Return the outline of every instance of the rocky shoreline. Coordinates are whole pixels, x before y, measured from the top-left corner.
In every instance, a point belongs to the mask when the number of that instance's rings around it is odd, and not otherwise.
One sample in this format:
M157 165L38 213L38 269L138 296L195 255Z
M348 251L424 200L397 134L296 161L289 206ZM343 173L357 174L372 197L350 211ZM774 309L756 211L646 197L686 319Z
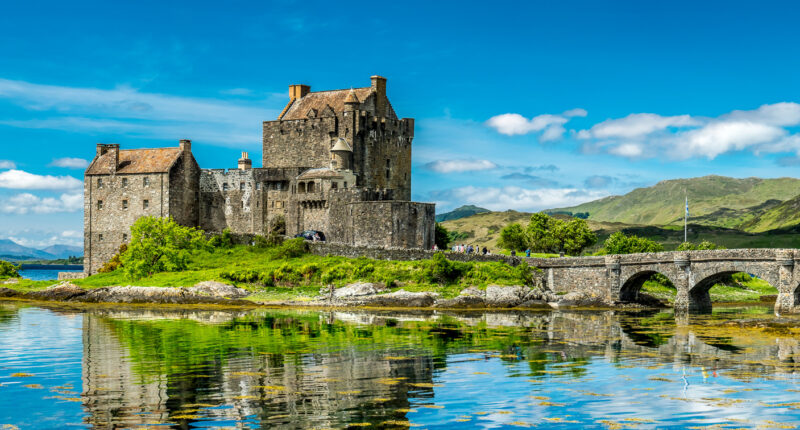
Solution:
M455 298L444 298L436 292L415 292L402 289L390 293L382 284L356 283L332 290L325 288L320 291L320 295L312 300L291 300L276 302L262 302L245 299L251 292L231 285L213 281L202 282L192 287L167 288L163 287L115 286L92 289L81 288L67 281L52 286L44 290L26 292L0 286L0 298L12 298L29 300L80 303L170 304L249 306L312 307L375 307L398 308L467 309L556 309L568 307L589 307L604 308L620 305L606 301L603 297L583 294L575 292L561 295L543 289L524 286L504 286L490 285L483 289L470 287L463 290ZM642 305L624 305L628 307L642 307ZM660 306L655 302L647 305Z

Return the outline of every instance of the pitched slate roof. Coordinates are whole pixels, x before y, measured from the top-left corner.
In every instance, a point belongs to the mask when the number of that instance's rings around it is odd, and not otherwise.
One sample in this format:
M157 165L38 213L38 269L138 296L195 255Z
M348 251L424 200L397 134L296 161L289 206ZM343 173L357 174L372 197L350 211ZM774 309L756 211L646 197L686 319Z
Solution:
M114 167L114 152L110 151L96 158L86 170L86 175L121 174L152 173L167 173L183 152L180 148L155 148L151 149L119 150L119 165Z
M311 169L304 172L296 178L299 180L307 179L324 178L343 178L342 173L332 169L328 168L317 168L315 169Z
M363 104L373 92L371 87L311 92L302 97L289 102L279 120L296 120L308 118L309 111L316 110L316 116L324 116L323 113L326 107L330 106L334 112L343 112L345 107L345 102L352 91L359 101ZM396 115L387 99L387 117L396 119Z

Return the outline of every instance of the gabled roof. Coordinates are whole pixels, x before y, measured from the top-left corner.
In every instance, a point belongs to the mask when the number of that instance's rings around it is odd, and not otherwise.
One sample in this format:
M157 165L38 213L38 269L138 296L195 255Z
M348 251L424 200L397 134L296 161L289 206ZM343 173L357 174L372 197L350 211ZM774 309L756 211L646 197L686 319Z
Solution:
M86 170L86 175L123 174L152 173L168 173L171 168L183 152L181 148L155 148L151 149L119 150L119 165L114 167L114 152L110 151L96 158Z
M301 98L290 101L281 116L279 116L279 120L298 120L308 118L308 113L313 109L321 113L329 106L335 112L343 112L345 108L345 103L351 91L362 104L366 102L368 97L375 93L371 87L311 92ZM387 99L387 117L396 119L396 115ZM318 116L326 116L322 114Z

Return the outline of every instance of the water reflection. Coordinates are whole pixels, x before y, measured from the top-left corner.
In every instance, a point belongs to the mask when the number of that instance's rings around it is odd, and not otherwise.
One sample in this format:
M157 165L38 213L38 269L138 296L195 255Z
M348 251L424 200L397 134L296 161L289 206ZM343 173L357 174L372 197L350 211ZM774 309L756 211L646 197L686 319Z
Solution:
M0 307L0 404L19 399L22 406L0 409L0 423L29 428L52 428L55 422L98 428L358 428L453 428L546 426L616 428L639 427L684 427L692 425L735 425L739 427L782 425L800 418L796 376L800 348L792 321L775 320L770 309L746 309L762 322L742 324L740 310L690 318L665 312L614 313L604 312L447 313L338 311L328 312L259 310L250 312L91 307L70 311L22 306L7 302Z

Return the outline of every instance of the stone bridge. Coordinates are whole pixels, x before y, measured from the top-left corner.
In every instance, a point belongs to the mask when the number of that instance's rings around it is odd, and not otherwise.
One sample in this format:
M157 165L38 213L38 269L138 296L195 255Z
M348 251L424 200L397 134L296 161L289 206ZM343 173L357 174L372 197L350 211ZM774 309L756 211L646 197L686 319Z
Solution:
M644 282L653 274L660 273L669 279L677 289L675 304L676 311L707 311L711 309L709 290L714 284L726 276L738 272L746 272L764 280L776 288L779 292L775 306L776 313L787 313L800 312L800 270L798 263L800 251L792 249L732 249L728 250L683 251L590 257L564 258L527 258L528 263L544 270L548 287L556 292L585 291L604 297L609 301L628 302L635 301Z

